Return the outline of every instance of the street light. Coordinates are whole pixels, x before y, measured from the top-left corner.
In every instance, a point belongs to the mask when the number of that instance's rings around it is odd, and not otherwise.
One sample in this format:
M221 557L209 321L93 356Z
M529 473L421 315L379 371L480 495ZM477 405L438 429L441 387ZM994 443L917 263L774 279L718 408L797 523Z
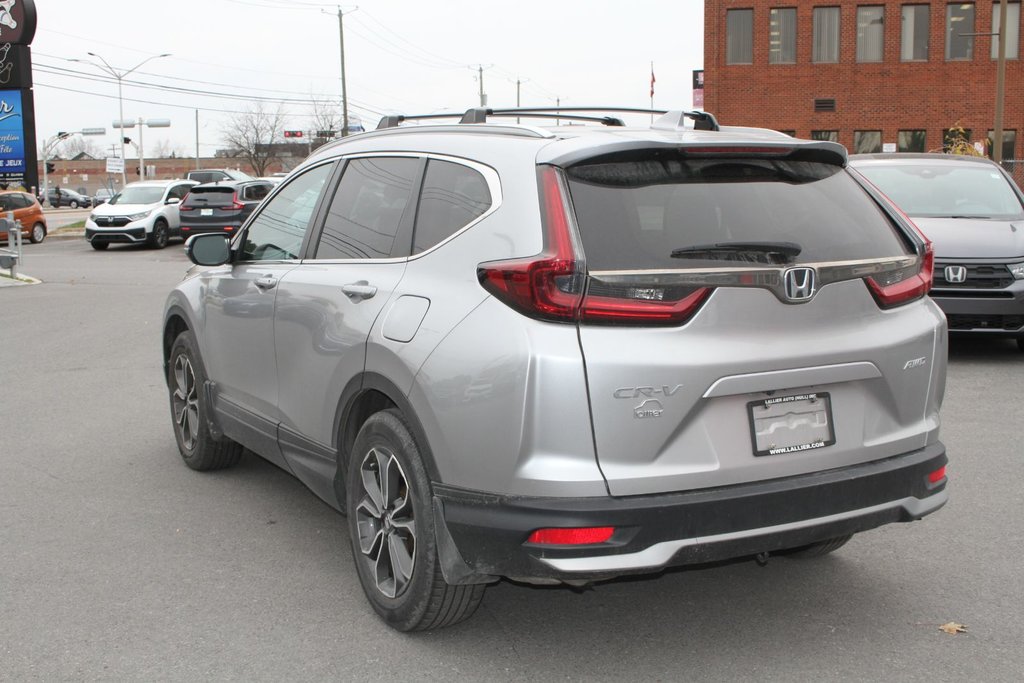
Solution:
M139 127L139 143L136 147L139 163L139 172L140 180L146 180L146 174L143 141L143 127L170 127L171 123L169 119L154 119L144 120L140 117L137 121L113 121L112 127L121 130L122 146L126 139L123 132L125 128L134 128L137 124ZM122 162L124 161L122 153Z
M69 60L76 62L86 63L96 67L110 74L117 80L118 88L119 112L119 121L124 122L123 107L122 84L122 79L148 62L155 59L171 56L171 53L166 53L150 56L129 69L120 71L111 66L101 55L93 52L87 52L88 55L101 61L103 65L87 60L75 59ZM121 139L121 158L123 162L125 158L124 138L122 134ZM122 186L126 185L127 181L124 169L122 169Z

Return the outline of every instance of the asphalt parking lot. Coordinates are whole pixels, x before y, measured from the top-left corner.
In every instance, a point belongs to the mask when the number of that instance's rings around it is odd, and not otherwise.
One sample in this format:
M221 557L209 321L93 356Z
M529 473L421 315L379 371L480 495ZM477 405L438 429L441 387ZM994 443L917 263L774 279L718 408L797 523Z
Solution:
M528 587L504 582L490 588L477 615L462 625L429 634L398 634L382 624L363 598L351 560L344 521L288 474L250 455L232 470L203 475L182 466L175 446L159 359L162 302L188 265L178 241L162 251L116 246L98 253L80 238L26 246L22 270L43 284L0 288L0 655L0 680L525 680L1019 681L1024 670L1024 573L1020 568L1024 521L1021 491L1024 356L1010 340L953 340L941 435L950 455L950 504L920 523L891 526L858 536L837 554L816 560L772 559L765 568L749 561L600 584L588 590ZM966 633L948 634L938 628L949 621L966 625Z

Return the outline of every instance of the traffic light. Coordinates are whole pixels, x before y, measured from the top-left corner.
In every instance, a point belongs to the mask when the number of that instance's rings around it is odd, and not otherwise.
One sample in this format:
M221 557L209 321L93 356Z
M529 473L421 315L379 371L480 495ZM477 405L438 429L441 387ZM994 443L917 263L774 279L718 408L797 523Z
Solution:
M52 162L46 162L45 167L46 165L46 171L49 175L55 172L55 164Z
M131 138L129 137L123 137L123 143L126 144L130 144L131 142Z
M299 130L284 130L284 138L303 138L303 131Z
M140 168L141 167L137 166L135 168L135 174L137 175L141 175L140 172Z

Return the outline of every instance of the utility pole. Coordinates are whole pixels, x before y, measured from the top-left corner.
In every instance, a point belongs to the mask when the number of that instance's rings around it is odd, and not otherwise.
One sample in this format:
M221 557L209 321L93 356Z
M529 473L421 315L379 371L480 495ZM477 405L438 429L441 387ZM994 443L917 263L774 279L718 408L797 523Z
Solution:
M529 81L523 81L517 77L516 84L516 106L518 109L521 105L520 103L520 99L521 83ZM520 123L520 118L517 116L516 120L517 124Z
M339 26L340 64L341 72L342 102L342 120L343 118L342 137L348 135L349 124L345 63L343 12L339 5L337 11Z
M1007 19L1007 0L1000 0L1000 4L998 40L996 93L993 150L993 160L998 164L1002 163L1003 143L1003 123L1005 88L1006 27Z
M199 133L199 111L197 108L195 111L195 126L196 134L195 138L196 152L195 169L198 170L200 169L200 156Z
M486 96L484 92L483 79L483 66L479 64L478 68L479 78L479 87L480 107L486 107Z

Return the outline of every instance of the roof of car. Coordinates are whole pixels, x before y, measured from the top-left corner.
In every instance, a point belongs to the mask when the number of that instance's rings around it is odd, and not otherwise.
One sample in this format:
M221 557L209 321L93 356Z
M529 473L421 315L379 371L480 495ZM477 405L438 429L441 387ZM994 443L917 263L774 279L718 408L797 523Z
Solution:
M272 186L275 184L268 180L252 179L254 180L228 180L213 181L199 184L194 186L192 190L202 190L218 188L222 188L235 189L251 185L265 185Z
M722 151L726 148L747 151L753 146L762 151L778 147L816 152L821 158L838 165L846 164L846 149L837 143L796 139L772 129L720 126L713 116L701 111L648 112L662 115L650 126L625 126L615 117L580 116L589 122L615 120L615 125L571 125L539 126L514 123L517 112L527 118L532 110L501 110L501 120L466 123L436 123L402 126L401 122L418 118L433 120L439 115L415 117L393 116L377 130L346 137L326 145L315 151L306 162L311 163L349 153L380 151L382 139L407 138L396 147L427 152L444 148L457 138L465 140L479 136L508 140L515 139L534 147L537 163L568 165L599 154L621 152L637 149L706 146ZM624 111L615 109L577 108L582 111ZM462 117L472 119L470 113L479 114L482 110L471 110ZM567 124L572 122L573 116L566 114ZM544 113L545 118L554 119L555 115ZM469 158L477 158L476 153L468 153Z
M125 187L166 187L173 184L182 183L188 183L197 184L196 181L178 178L179 179L172 179L136 181L127 184Z

